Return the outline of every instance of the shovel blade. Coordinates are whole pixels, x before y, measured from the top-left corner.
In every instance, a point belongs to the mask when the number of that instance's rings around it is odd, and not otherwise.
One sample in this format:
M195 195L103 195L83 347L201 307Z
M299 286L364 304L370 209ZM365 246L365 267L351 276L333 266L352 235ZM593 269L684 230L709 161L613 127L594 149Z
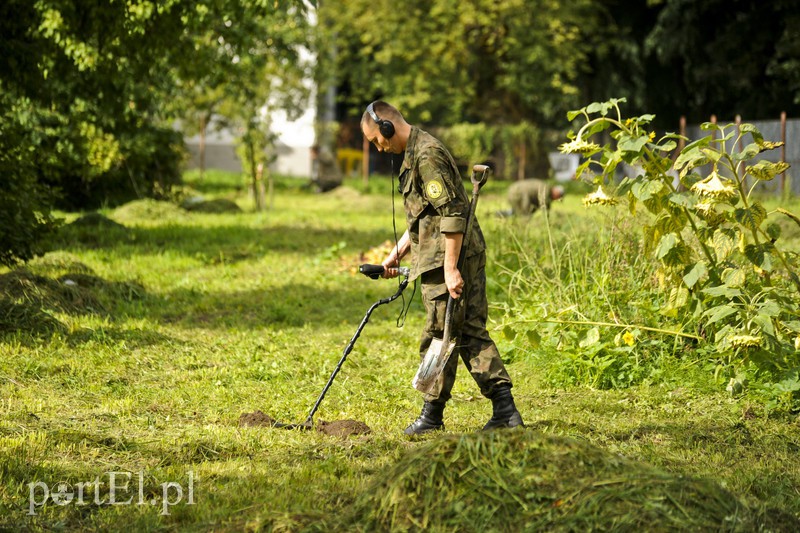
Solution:
M456 343L451 340L445 348L443 339L434 338L431 343L412 381L412 385L418 390L425 393L429 393L437 381L454 350Z

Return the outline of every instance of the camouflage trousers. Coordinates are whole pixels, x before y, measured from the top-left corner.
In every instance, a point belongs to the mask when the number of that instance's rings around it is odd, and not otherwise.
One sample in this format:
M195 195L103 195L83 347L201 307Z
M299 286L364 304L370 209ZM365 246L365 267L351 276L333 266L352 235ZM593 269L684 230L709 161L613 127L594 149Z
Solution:
M425 401L446 401L450 399L459 359L463 362L485 397L490 397L497 384L512 384L497 348L486 328L488 313L488 303L486 295L485 252L465 259L461 272L465 282L465 287L454 308L451 339L457 339L457 345L435 386L433 394L424 394ZM423 300L427 314L426 323L420 338L420 358L424 357L433 338L442 338L444 327L448 294L444 280L444 272L443 267L421 274Z

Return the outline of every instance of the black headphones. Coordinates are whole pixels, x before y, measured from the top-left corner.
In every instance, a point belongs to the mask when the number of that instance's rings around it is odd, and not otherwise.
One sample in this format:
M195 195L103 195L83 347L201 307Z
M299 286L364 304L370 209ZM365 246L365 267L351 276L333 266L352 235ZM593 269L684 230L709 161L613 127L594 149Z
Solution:
M388 120L382 119L378 117L373 108L374 102L369 104L366 110L373 120L378 126L379 130L381 134L384 138L389 139L395 134L395 128L392 122Z

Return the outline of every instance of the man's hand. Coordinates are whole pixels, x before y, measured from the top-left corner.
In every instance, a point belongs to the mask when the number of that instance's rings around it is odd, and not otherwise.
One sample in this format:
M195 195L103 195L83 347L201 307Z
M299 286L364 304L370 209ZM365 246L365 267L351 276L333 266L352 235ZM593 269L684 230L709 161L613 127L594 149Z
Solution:
M384 267L384 273L380 276L383 278L393 278L399 276L399 270L397 267L398 265L396 260L391 260L391 258L386 258L388 259L381 263Z
M410 238L407 230L399 240L394 248L382 263L385 270L381 277L386 278L393 278L399 276L399 271L398 269L400 260L407 254L410 249Z
M464 281L459 270L455 268L451 269L445 269L445 283L451 297L455 299L459 298L463 290L464 285Z

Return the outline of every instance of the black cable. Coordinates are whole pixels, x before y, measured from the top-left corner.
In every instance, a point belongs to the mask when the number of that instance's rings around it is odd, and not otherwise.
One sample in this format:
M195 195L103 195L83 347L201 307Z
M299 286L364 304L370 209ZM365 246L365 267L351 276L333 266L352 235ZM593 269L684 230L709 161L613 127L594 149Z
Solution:
M399 250L399 242L397 234L396 221L395 198L394 176L395 172L394 165L394 155L390 155L391 175L391 186L392 222L395 245L396 262L398 267L400 263ZM403 326L411 304L416 293L417 283L415 278L412 294L407 303L404 293L401 298L401 308L396 321L396 326L399 328ZM398 174L398 189L401 186ZM401 281L398 277L398 287Z

